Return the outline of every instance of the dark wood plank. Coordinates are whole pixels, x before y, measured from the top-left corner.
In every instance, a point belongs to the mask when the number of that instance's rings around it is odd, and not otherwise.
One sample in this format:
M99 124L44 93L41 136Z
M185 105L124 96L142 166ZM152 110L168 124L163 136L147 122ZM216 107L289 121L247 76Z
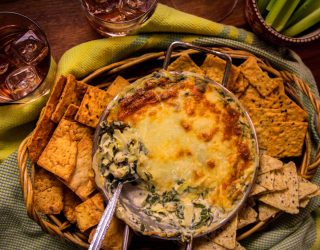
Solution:
M40 1L36 0L8 0L0 2L0 9L3 11L11 11L18 12L25 15L38 22L41 27L45 30L49 41L54 58L58 61L64 52L75 45L88 41L101 38L89 25L82 11L79 0L44 0ZM158 1L183 11L206 18L210 20L216 21L215 16L222 10L218 8L225 8L232 5L233 0L215 1L209 0L190 1L180 0L160 0ZM318 84L320 83L320 52L320 42L318 41L313 44L299 47L292 47L300 56L313 73ZM233 12L221 22L226 24L233 25L243 28L250 29L245 20L244 13L244 0L239 0Z

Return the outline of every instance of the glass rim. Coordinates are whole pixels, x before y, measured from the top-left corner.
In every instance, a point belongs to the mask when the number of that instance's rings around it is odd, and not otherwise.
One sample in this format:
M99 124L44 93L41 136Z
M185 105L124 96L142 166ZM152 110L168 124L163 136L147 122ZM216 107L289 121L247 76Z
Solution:
M39 31L45 40L46 44L48 48L48 55L50 55L48 66L48 69L44 76L42 80L37 87L26 95L20 98L11 100L4 102L0 102L0 106L2 105L9 104L13 104L26 98L27 98L38 90L43 84L49 73L51 66L52 63L51 48L46 35L42 28L41 28L37 22L26 16L22 14L16 12L8 11L0 11L0 16L3 15L11 15L26 19L31 23L35 25L37 29L37 31ZM0 24L0 29L2 26L2 24Z
M86 0L81 0L81 2L83 9L87 12L85 13L89 15L94 18L95 18L104 23L115 24L128 24L132 22L134 22L138 20L145 15L151 11L155 8L158 2L158 0L151 0L153 1L152 3L147 10L143 13L139 15L132 19L125 21L117 21L113 22L107 21L106 20L96 16L94 14L90 13L88 9L85 5Z

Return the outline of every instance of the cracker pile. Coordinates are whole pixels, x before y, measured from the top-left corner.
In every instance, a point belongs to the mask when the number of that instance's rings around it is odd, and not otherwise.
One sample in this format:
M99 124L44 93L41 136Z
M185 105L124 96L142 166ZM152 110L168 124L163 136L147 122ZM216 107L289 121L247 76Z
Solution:
M272 78L259 67L256 58L250 57L238 67L232 65L230 76L228 80L228 89L234 93L247 110L256 128L260 150L264 152L260 157L260 163L255 184L253 185L247 202L235 218L222 228L206 237L196 239L194 243L194 249L202 250L223 249L244 249L236 240L236 235L244 228L249 227L254 223L266 221L282 212L293 214L299 213L299 209L306 207L311 198L320 194L320 187L312 183L298 175L296 166L293 162L283 163L280 158L301 156L308 125L307 121L308 117L306 112L291 100L285 93L283 80L279 78ZM208 55L201 66L196 65L188 55L183 55L171 64L168 69L178 71L189 71L202 74L221 84L224 75L225 61L212 55Z
M48 215L61 214L80 231L88 235L90 242L104 210L104 202L96 187L91 162L94 129L98 124L100 116L108 104L129 82L121 77L116 78L110 87L105 91L78 81L71 74L66 77L61 76L54 86L46 106L42 111L39 121L28 143L29 156L37 165L34 177L34 205L36 210ZM292 214L297 214L299 209L307 206L311 198L320 194L320 187L297 175L297 168L293 162L283 163L280 158L301 156L308 125L307 120L307 113L296 104L285 94L283 82L280 78L272 78L260 68L254 57L249 57L239 68L233 65L228 83L228 87L239 99L248 111L257 131L259 145L264 153L260 157L260 164L257 175L256 182L253 186L247 202L235 217L223 227L208 236L196 239L194 245L194 249L245 249L236 241L237 233L255 223L268 220L276 216L280 211ZM209 54L199 68L186 53L175 60L167 69L175 71L189 71L204 75L218 82L222 81L225 64L223 60ZM118 219L114 218L103 243L103 249L120 249L124 230L124 226Z
M66 219L80 231L88 235L92 236L105 208L103 198L96 188L92 166L92 153L94 128L98 125L100 116L108 104L129 82L121 77L116 78L109 88L105 91L78 81L71 74L66 77L61 76L53 88L47 104L42 111L40 118L27 146L31 160L37 163L33 184L35 209L43 214L52 215L63 214ZM115 217L103 243L103 249L121 249L124 225Z
M228 87L238 98L247 110L255 126L258 138L260 149L265 150L268 155L278 158L293 157L301 156L308 125L307 121L308 117L307 113L289 98L285 93L283 80L280 78L272 78L260 68L255 57L250 57L238 67L232 65L230 75L228 81ZM208 55L200 67L196 65L188 55L182 55L168 67L169 70L182 71L189 71L204 75L221 84L223 78L226 61L212 55Z
M292 162L285 164L281 161L265 154L260 156L260 166L257 175L256 182L253 186L247 202L239 212L230 222L220 229L206 237L196 239L194 249L200 250L213 249L245 249L236 240L237 233L243 228L257 222L266 221L276 216L280 211L292 214L298 214L300 208L306 207L312 197L320 196L320 187L297 175L296 165Z

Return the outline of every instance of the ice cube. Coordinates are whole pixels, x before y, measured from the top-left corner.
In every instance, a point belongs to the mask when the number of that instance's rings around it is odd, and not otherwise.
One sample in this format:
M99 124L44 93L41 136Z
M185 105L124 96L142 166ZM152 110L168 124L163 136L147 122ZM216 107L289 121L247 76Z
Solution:
M147 0L126 0L125 3L128 7L132 9L137 10L144 12L146 11L147 7L149 1Z
M33 30L28 30L28 31L18 38L12 43L12 49L15 53L24 63L30 65L34 65L43 60L48 53L48 48L46 42L41 39Z
M5 82L7 87L11 92L11 94L15 99L19 99L25 96L29 93L33 91L40 83L41 79L38 75L36 69L32 66L26 66L18 69L12 72L12 73L8 75Z
M0 75L2 75L6 73L9 67L9 61L5 55L1 54L0 55Z

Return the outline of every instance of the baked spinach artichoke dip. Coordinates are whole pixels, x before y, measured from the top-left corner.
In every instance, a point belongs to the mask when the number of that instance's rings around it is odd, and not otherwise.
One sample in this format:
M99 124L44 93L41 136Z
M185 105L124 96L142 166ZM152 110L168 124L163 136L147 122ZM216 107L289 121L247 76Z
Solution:
M125 186L116 211L118 217L126 222L131 228L144 234L162 237L184 237L199 235L213 230L235 210L245 198L253 181L257 164L258 154L254 131L250 119L234 96L220 86L194 74L168 72L163 69L137 81L110 103L107 115L101 125L101 137L94 161L104 179L107 192L111 197L116 183L135 173L138 177L136 181Z

